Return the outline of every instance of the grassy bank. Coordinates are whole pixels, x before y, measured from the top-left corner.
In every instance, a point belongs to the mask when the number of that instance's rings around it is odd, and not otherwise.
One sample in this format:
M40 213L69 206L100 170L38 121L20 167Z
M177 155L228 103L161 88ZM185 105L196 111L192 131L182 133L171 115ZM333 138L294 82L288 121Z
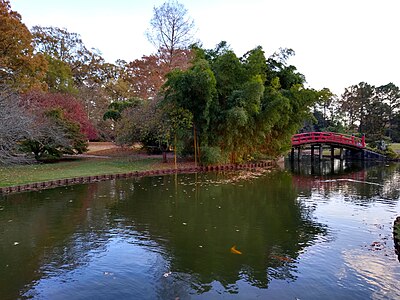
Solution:
M162 164L160 158L142 157L132 158L112 157L110 158L76 158L54 163L46 164L40 164L16 166L0 167L0 187L5 187L44 181L77 177L101 175L106 174L113 174L165 168L171 167L171 164Z
M400 143L392 143L390 146L395 152L400 153Z

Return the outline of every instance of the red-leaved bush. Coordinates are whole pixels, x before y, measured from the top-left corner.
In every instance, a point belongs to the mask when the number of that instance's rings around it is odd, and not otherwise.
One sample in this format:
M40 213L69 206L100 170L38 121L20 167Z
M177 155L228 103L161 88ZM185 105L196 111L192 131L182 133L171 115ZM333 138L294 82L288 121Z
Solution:
M67 94L55 93L47 93L40 91L32 91L23 95L22 96L22 104L30 110L35 112L36 114L45 112L48 110L59 108L64 112L64 115L67 120L78 123L81 131L89 140L93 140L97 138L97 132L96 130L89 120L82 104L76 98L72 96Z

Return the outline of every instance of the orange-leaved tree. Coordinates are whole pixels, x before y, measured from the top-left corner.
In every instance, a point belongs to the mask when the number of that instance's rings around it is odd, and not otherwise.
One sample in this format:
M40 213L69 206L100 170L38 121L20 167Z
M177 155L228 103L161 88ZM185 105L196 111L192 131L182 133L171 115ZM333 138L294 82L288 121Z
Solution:
M42 89L46 88L46 84L42 82L47 69L47 63L42 54L35 54L32 44L32 37L30 32L27 27L23 24L19 13L12 10L8 0L0 0L0 83L10 85L21 91L26 91L34 87Z

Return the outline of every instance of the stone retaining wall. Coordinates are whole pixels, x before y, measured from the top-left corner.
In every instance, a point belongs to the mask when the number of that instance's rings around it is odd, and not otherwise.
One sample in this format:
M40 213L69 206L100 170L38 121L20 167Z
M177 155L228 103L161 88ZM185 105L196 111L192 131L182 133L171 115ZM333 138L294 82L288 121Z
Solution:
M101 175L60 179L48 181L8 187L0 187L0 195L5 194L46 189L63 186L78 184L90 183L108 180L124 178L134 178L149 176L162 175L180 173L193 173L200 172L223 171L227 171L273 167L275 165L275 161L262 161L262 162L247 164L237 164L205 166L173 169L164 169L145 171L138 171L126 173Z

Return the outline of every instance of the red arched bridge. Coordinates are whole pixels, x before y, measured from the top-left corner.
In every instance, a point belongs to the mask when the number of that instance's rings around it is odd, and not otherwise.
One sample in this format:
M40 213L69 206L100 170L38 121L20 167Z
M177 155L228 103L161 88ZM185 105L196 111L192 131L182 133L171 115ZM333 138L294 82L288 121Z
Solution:
M318 147L319 157L321 160L323 156L323 146L325 145L330 147L330 156L332 160L335 156L335 148L340 149L340 159L344 159L345 155L353 159L378 159L380 160L385 159L385 156L367 149L366 148L365 138L364 134L361 138L352 135L330 132L308 132L294 135L291 140L292 146L291 158L293 159L295 155L295 149L298 149L298 159L300 160L301 156L301 152L303 148L311 147L311 157L314 158L315 147Z
M365 135L361 138L349 135L331 132L309 132L305 133L297 134L292 137L292 147L303 146L301 145L324 144L333 145L335 146L354 149L361 149L365 148Z

